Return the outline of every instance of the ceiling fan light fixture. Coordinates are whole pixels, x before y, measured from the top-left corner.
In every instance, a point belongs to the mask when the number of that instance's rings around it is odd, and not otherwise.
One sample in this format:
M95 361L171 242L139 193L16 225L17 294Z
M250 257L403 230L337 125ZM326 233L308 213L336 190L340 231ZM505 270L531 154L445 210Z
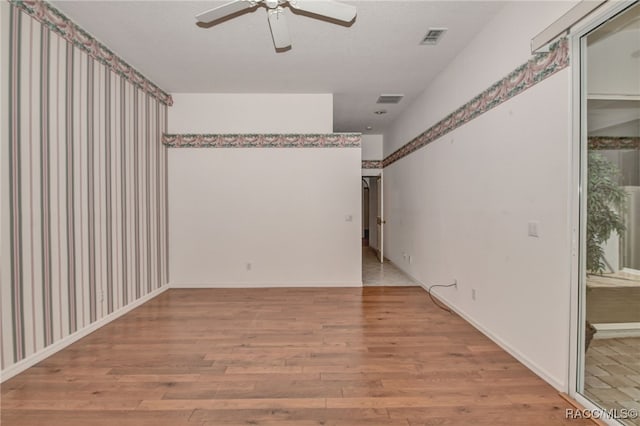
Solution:
M264 2L268 9L273 9L277 8L280 4L280 3L282 3L277 0L264 0Z
M377 115L383 115L387 113L387 111L385 110L377 110L373 112Z
M284 10L282 6L287 5L292 9L301 11L348 23L355 19L357 11L355 6L332 0L234 0L221 6L208 10L196 15L196 19L202 24L206 24L226 18L230 18L247 10L262 5L267 9L269 22L273 40L276 51L281 52L290 49L291 45L288 29L284 15Z

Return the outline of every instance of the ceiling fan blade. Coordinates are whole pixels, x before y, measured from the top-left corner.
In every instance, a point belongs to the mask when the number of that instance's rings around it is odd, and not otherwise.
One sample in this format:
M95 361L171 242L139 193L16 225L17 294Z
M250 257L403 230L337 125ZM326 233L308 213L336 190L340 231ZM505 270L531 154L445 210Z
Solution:
M231 2L196 15L197 20L202 23L208 23L242 11L254 7L259 2L250 0L236 0Z
M268 9L268 19L275 48L278 49L284 49L291 46L291 42L287 23L282 8Z
M341 21L350 22L355 18L357 11L355 6L330 0L290 0L289 5L294 9L300 10L320 15Z

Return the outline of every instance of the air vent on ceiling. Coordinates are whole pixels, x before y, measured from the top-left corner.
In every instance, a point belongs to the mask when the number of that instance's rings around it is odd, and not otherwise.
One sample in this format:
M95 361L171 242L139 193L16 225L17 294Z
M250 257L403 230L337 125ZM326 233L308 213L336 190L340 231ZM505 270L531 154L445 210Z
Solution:
M397 104L401 101L404 96L405 95L399 94L387 95L383 94L378 97L378 98L376 102L378 104Z
M446 28L430 28L427 33L422 40L420 44L425 45L433 45L437 44L443 35L447 30Z

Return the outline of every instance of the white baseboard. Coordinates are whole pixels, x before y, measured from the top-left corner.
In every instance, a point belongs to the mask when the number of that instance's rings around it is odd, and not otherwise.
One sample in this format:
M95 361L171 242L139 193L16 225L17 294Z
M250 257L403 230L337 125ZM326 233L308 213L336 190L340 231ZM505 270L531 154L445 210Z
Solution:
M0 373L0 383L1 383L11 378L66 347L105 325L136 308L159 295L170 288L166 285L140 298L124 307L100 319L86 327L79 330L68 336L8 367Z
M457 308L454 304L440 293L436 294L434 291L433 295L450 309L499 346L504 350L511 355L546 382L553 386L557 390L563 392L567 392L567 385L555 378L545 370L532 361L526 356L475 320L468 314L462 310ZM400 268L406 274L417 282L427 292L429 287L407 272Z
M227 282L217 283L170 283L169 288L180 288L184 289L193 288L309 288L330 287L334 288L339 287L363 287L362 281L344 282L345 281L335 282L330 282L320 281L318 282L241 282L237 282L231 283Z
M456 307L453 303L440 293L433 293L433 295L450 309L499 346L504 350L515 358L542 379L559 391L563 392L567 392L567 385L563 382L559 381L544 369L539 366L523 354L474 319L464 311ZM394 262L395 265L407 275L418 283L427 292L429 287L400 267Z
M605 324L591 324L596 328L596 332L592 338L596 339L631 338L636 338L640 337L640 323L609 323Z

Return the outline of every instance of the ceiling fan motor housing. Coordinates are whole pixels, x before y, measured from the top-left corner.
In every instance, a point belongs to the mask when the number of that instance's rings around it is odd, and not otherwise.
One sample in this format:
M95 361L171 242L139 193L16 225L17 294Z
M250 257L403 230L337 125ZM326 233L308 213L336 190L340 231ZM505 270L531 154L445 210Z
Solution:
M278 0L265 0L264 2L268 9L274 9L277 8L281 3L285 3Z

